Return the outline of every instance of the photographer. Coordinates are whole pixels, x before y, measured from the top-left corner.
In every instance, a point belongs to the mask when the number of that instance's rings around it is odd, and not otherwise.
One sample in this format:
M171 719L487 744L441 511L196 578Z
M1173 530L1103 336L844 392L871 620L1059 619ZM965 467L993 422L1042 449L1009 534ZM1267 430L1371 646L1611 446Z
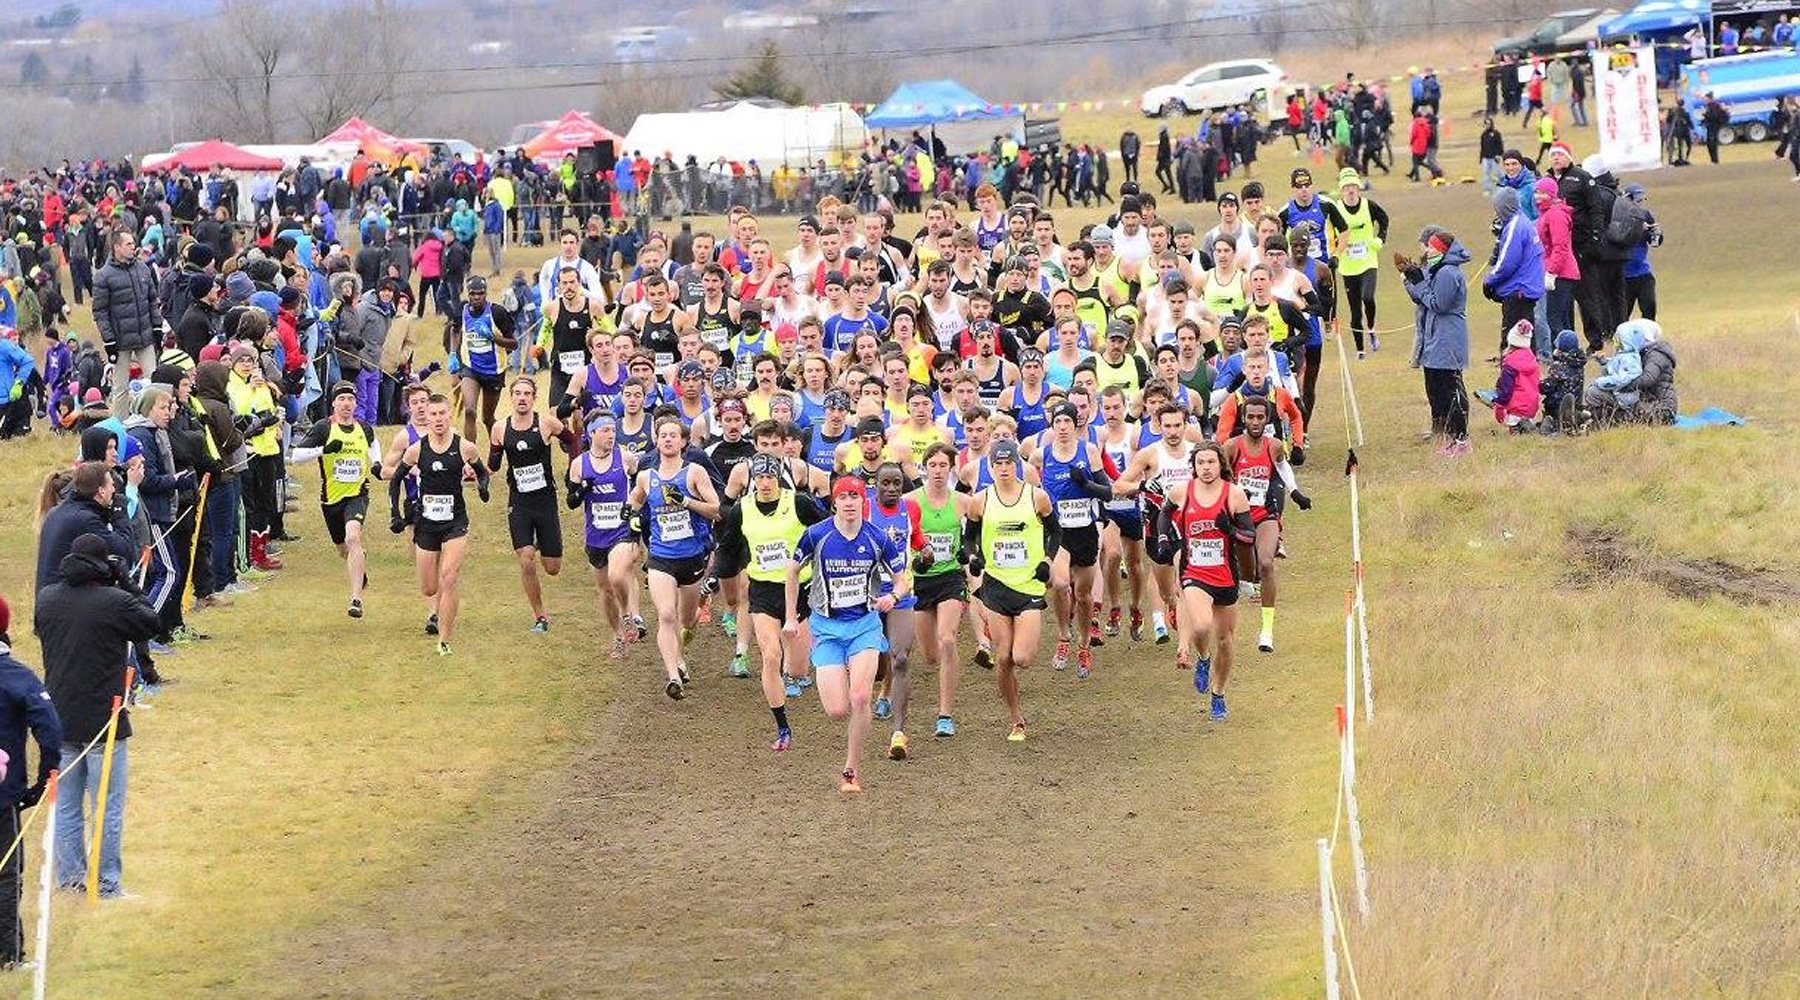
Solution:
M103 750L82 751L108 724L114 698L123 694L130 645L153 637L161 626L158 615L128 578L128 563L109 553L107 541L94 533L77 537L61 565L62 580L42 589L37 595L34 625L42 647L46 685L53 704L64 725L55 850L56 879L62 888L86 889L87 869L84 804L97 793ZM106 802L106 818L101 838L99 892L102 898L123 897L121 847L128 772L126 746L131 733L127 711L121 710Z
M61 721L40 679L10 653L10 606L0 597L0 755L0 839L10 843L20 832L20 810L36 805L44 793L51 771L59 766L63 737ZM19 911L23 877L24 851L15 851L0 868L0 969L14 969L24 956L23 937ZM26 765L26 736L28 729L39 745L39 760L35 778L28 781Z
M1629 320L1634 310L1642 319L1653 320L1657 319L1656 281L1648 256L1650 249L1662 245L1663 235L1654 216L1643 206L1648 195L1640 183L1628 183L1622 189L1622 196L1641 208L1646 219L1644 239L1632 246L1623 269L1625 285L1625 310L1620 319Z

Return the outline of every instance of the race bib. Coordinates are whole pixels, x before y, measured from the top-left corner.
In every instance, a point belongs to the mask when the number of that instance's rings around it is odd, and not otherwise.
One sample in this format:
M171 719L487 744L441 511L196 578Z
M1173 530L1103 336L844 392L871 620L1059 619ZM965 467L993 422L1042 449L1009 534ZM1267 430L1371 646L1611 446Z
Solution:
M868 576L861 574L852 576L832 577L827 580L828 592L831 608L849 608L865 606L869 603L868 584Z
M694 528L691 514L684 509L659 511L656 520L659 538L664 541L678 541L694 537Z
M778 540L758 543L754 548L753 557L756 568L761 571L771 571L785 569L790 560L789 546L785 541Z
M1353 259L1360 259L1366 257L1370 251L1367 241L1357 240L1349 243L1347 247L1347 256Z
M729 340L729 330L722 326L718 326L701 330L703 342L721 351L725 350Z
M992 565L999 569L1017 569L1027 566L1028 548L1024 539L1001 539L994 542Z
M492 351L493 341L487 336L471 332L465 332L464 341L464 348L468 354L485 354Z
M454 517L455 503L455 495L421 495L421 514L424 519L432 521L445 522L450 521Z
M601 502L590 505L589 514L590 526L597 531L606 531L620 528L623 523L623 504L619 502Z
M513 474L516 490L520 492L533 492L544 489L547 485L547 480L545 466L541 463L534 463L526 466L515 468Z
M654 360L655 366L659 369L665 368L673 364L675 360L675 354L670 351L658 351L654 353Z
M1239 476L1238 484L1243 490L1252 506L1263 506L1268 493L1269 482L1266 475L1246 475Z
M585 365L585 356L583 351L560 351L557 356L559 369L563 374L572 375L579 373Z
M950 532L934 532L926 534L927 540L935 562L941 563L952 561L955 557L956 535Z
M1093 505L1091 500L1087 498L1057 500L1057 514L1060 526L1076 528L1085 527L1093 524Z
M1188 565L1199 567L1223 567L1226 563L1226 541L1224 537L1203 536L1190 539L1188 551Z
M354 484L361 483L366 475L363 460L359 458L347 457L340 457L334 460L332 475L333 481L345 484Z

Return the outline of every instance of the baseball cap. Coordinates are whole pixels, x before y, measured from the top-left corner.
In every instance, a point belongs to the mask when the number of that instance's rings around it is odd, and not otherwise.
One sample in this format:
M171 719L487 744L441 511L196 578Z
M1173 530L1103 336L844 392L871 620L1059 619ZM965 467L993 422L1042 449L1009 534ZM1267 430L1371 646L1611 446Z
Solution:
M851 406L851 400L849 394L841 389L832 389L826 393L822 405L827 409L849 410Z
M880 436L886 436L886 426L879 417L866 417L859 422L856 428L856 435L859 437L871 435Z
M1108 339L1116 338L1129 340L1133 334L1133 328L1125 322L1115 319L1108 324L1106 335Z
M1241 317L1234 313L1225 313L1219 317L1219 325L1221 330L1229 328L1234 329L1242 329L1243 325L1243 321Z
M993 442L989 455L990 464L1003 461L1017 462L1019 457L1017 444L1010 439L1003 438Z
M833 285L840 286L844 286L846 282L845 276L841 273L836 271L828 271L824 277L824 285L828 287Z
M1228 202L1235 205L1239 204L1239 197L1235 192L1225 191L1219 195L1217 201L1221 204Z
M749 474L753 477L760 476L779 476L781 472L781 462L776 456L767 454L758 454L753 456L750 462Z
M867 496L867 486L863 481L852 476L844 475L835 480L832 487L831 494L833 500L842 495L847 494L862 496Z

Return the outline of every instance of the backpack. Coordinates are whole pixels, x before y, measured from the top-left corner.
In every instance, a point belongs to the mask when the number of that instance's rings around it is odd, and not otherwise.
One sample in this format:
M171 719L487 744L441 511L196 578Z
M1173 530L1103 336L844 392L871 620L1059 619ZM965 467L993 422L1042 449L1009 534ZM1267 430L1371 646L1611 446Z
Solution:
M1645 210L1630 199L1616 194L1609 209L1609 218L1605 233L1606 240L1618 248L1630 248L1644 242L1648 234L1648 216Z

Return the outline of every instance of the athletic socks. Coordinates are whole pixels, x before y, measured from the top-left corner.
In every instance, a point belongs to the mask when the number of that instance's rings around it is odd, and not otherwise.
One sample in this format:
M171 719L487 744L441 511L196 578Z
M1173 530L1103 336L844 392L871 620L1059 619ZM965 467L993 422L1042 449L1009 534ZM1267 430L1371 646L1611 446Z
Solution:
M1262 632L1273 634L1276 612L1276 608L1272 607L1262 607L1261 612Z
M774 718L778 732L784 732L790 729L786 714L785 705L781 706L773 707L770 710Z

